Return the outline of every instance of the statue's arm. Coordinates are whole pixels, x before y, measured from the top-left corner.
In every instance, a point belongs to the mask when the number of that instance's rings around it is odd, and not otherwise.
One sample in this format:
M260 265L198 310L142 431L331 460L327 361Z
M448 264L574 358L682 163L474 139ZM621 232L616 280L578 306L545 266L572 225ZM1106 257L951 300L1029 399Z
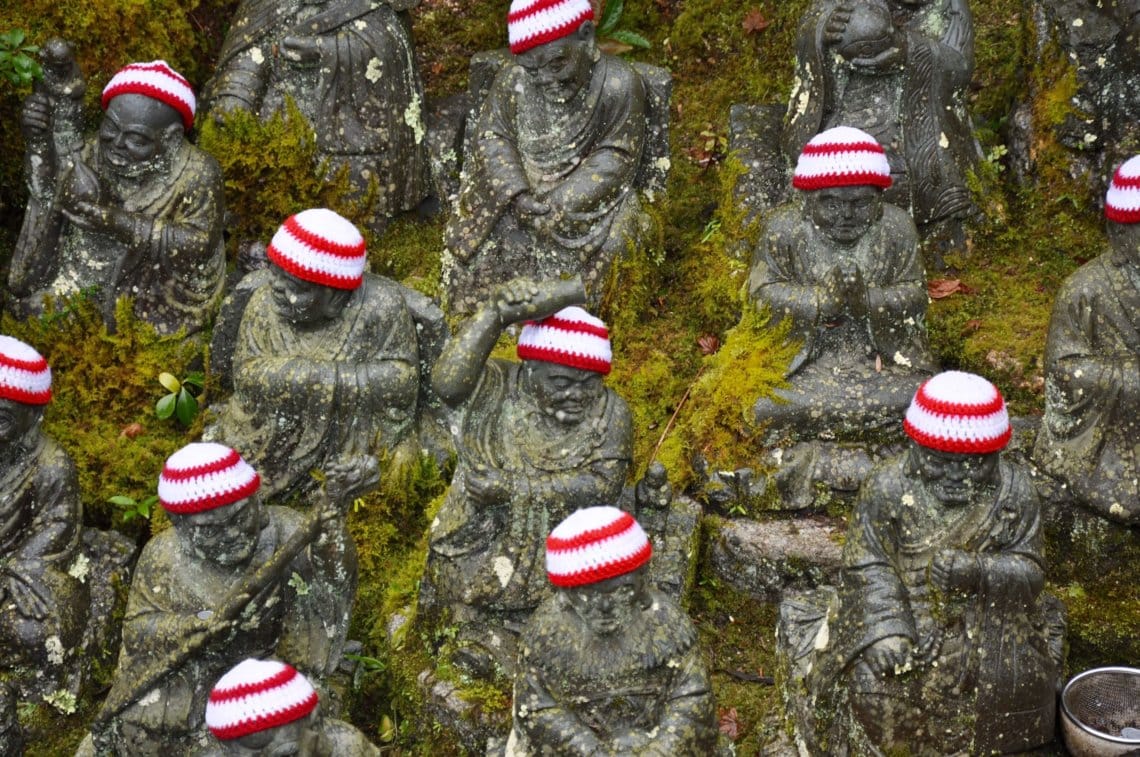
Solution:
M892 206L885 206L882 236L887 272L880 283L868 285L868 305L871 313L885 312L891 316L905 317L925 313L928 300L924 271L918 245L917 233L912 222L903 211L895 212Z
M220 169L214 161L202 154L201 171L192 176L183 176L184 189L175 213L168 217L155 217L152 222L148 238L140 241L158 251L166 265L173 271L183 271L204 261L216 254L221 242L223 221L223 189Z
M569 509L592 506L601 503L613 503L619 497L626 478L630 462L629 457L599 459L587 466L569 471L538 474L533 472L526 480L515 481L515 485L523 501L557 502Z
M513 65L508 65L497 76L483 104L476 124L474 158L485 178L484 187L491 192L504 204L516 196L531 189L518 148L518 137L515 125L515 112L517 105L516 81L520 75Z
M1044 586L1043 546L1041 532L1040 502L1036 490L1023 473L1012 468L1004 468L1003 475L1014 476L1006 497L1006 504L998 510L1003 529L999 535L998 550L980 552L978 556L980 575L988 602L1007 607L1012 606L1026 610L1032 607Z
M37 479L38 490L35 497L38 510L28 529L26 538L13 555L18 561L53 562L73 552L78 543L80 526L82 521L80 500L75 471L70 464L53 466L40 472Z
M162 539L161 535L151 540L145 548L136 568L129 595L122 628L123 649L134 657L138 655L159 655L184 643L193 630L202 627L204 623L188 611L184 612L174 609L169 602L179 590L170 577L174 566L162 555L180 549L175 539Z
M775 322L790 317L798 330L811 332L824 314L836 314L842 310L843 302L821 282L806 282L796 273L793 261L796 246L804 244L805 240L791 228L787 215L782 215L772 219L754 250L748 285L750 299L759 305L768 305Z
M514 720L516 727L526 735L532 745L541 746L544 752L580 757L607 754L594 732L571 711L557 702L547 689L542 679L542 674L531 665L526 665L523 671L516 679L514 699Z
M716 708L708 675L700 659L697 645L693 645L679 662L678 673L675 677L661 718L655 731L656 736L651 739L645 750L637 753L659 757L670 757L674 755L707 753L712 748L716 738L715 722L716 718Z

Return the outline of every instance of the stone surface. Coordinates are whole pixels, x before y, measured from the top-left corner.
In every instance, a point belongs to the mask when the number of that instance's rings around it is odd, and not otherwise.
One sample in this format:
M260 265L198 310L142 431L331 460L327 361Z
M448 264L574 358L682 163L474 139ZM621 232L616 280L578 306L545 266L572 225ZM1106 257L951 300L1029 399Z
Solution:
M841 561L842 524L815 519L795 518L759 522L741 519L719 521L710 546L711 566L718 578L737 590L749 594L759 601L776 602L785 590L810 588L837 580Z

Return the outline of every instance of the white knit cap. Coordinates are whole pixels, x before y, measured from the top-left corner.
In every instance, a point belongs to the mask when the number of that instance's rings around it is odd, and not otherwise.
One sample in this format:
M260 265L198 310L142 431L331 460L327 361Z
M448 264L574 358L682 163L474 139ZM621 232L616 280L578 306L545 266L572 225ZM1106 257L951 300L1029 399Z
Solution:
M507 22L510 50L516 55L538 46L574 34L583 22L594 20L594 12L590 0L512 0L509 10Z
M46 405L51 399L51 370L45 359L31 346L10 336L0 335L0 398L30 405Z
M861 130L846 126L838 126L817 134L804 147L798 159L793 176L793 187L803 190L815 190L848 186L873 186L885 189L892 184L890 167L883 148L874 137Z
M904 430L916 442L922 446L945 452L968 454L983 454L995 452L1004 448L1010 440L1012 433L1006 406L1000 391L989 381L978 375L957 371L947 371L930 378L919 387L907 411L904 422Z
M577 306L570 306L542 320L527 322L520 333L517 349L519 359L544 361L605 374L609 374L612 364L612 352L608 329L604 322Z
M150 62L130 64L119 70L111 79L103 90L101 104L105 111L113 98L125 94L141 94L160 101L172 107L179 112L185 129L189 130L193 124L196 108L196 100L190 84L182 75L175 71L162 59Z
M1134 156L1117 168L1111 181L1106 195L1105 206L1105 216L1114 222L1128 224L1140 222L1140 156Z
M596 506L577 510L556 526L547 538L545 561L548 577L552 584L561 587L572 587L596 583L632 572L650 561L652 548L644 530L630 514L612 506Z
M186 445L167 459L158 481L158 495L161 504L168 512L181 515L201 512L232 504L249 497L260 488L260 476L236 451L224 445L210 442L199 442Z
M230 670L216 683L209 696L205 712L205 723L213 735L221 740L231 740L287 724L306 716L316 708L319 697L310 682L293 667L283 662L246 659Z
M343 290L355 289L361 285L366 265L366 246L362 235L355 225L332 210L317 208L306 210L289 217L278 229L267 248L267 256L282 269L299 279Z

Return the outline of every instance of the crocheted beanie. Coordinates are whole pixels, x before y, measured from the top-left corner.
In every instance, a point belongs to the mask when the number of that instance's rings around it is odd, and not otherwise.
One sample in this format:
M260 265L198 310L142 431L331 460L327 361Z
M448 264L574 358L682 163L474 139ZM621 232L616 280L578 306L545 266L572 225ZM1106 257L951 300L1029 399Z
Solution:
M51 399L51 370L45 359L33 348L25 343L10 336L0 335L0 398L30 405L46 405Z
M343 290L356 289L362 284L366 263L366 246L362 235L352 223L332 210L317 208L306 210L289 217L277 230L267 249L268 258L287 272L299 279Z
M852 127L838 126L819 133L806 144L800 154L793 175L793 187L808 191L848 186L872 186L884 189L890 187L892 182L889 163L882 147L875 138L863 131Z
M168 458L160 475L158 485L159 501L168 512L180 515L198 513L225 506L249 497L260 488L260 476L236 451L224 445L210 442L199 442L186 445Z
M221 740L231 740L287 724L306 716L317 707L318 695L309 681L293 667L283 662L246 659L230 670L216 683L209 696L205 713L205 723L213 735Z
M612 353L608 329L604 322L577 306L572 306L563 309L545 319L527 322L520 332L516 355L523 360L534 360L554 363L604 374L610 373L612 362Z
M594 20L594 12L590 0L512 0L509 10L507 22L510 51L516 55L538 46L574 34L583 22Z
M101 104L105 111L113 98L125 94L141 94L158 100L172 107L179 112L185 129L189 130L193 124L196 108L196 100L192 89L187 79L173 69L162 59L150 62L130 64L119 70L111 79L103 90Z
M596 506L577 510L556 526L547 538L545 562L548 577L551 583L560 587L573 587L596 583L635 571L650 560L652 548L644 530L630 514L612 506Z
M1108 188L1105 201L1105 215L1108 219L1118 223L1129 224L1140 222L1140 155L1131 158L1117 168Z
M925 447L945 452L968 454L984 454L999 451L1005 447L1011 438L1012 432L1005 403L1000 391L989 381L978 375L956 371L947 371L930 378L919 387L907 411L904 422L904 430L916 442Z

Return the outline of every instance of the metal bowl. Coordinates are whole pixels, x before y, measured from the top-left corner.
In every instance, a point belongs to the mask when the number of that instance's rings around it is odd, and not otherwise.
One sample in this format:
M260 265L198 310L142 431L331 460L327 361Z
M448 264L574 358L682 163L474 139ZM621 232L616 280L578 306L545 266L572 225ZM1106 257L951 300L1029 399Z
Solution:
M1088 670L1072 678L1066 685L1061 693L1062 732L1065 744L1074 757L1110 757L1140 753L1140 731L1127 737L1121 735L1123 728L1140 729L1140 669L1125 667L1106 667Z

